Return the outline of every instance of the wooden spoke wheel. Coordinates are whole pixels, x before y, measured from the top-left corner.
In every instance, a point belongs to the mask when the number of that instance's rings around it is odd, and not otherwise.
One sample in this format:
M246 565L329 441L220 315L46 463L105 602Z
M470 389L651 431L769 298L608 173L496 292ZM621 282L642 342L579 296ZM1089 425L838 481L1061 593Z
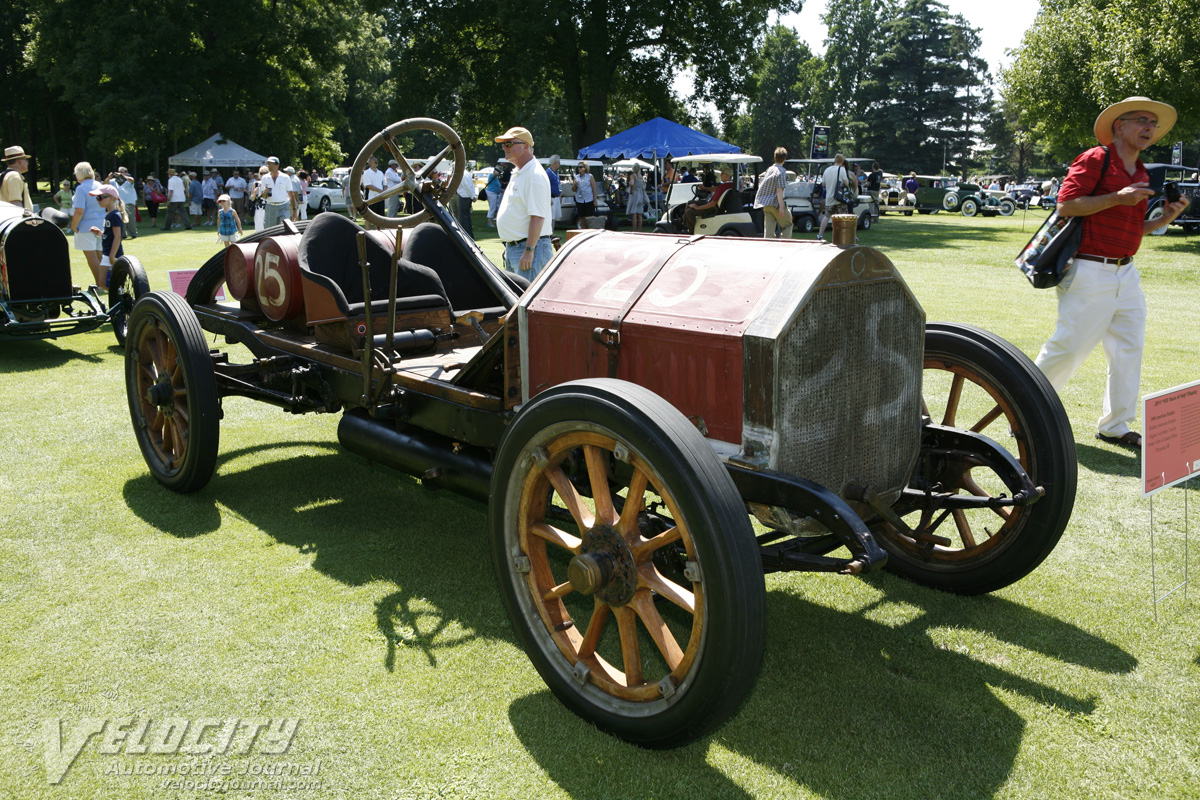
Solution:
M465 168L465 150L458 134L445 123L429 118L411 118L393 124L376 135L366 143L354 161L350 177L350 202L366 221L381 228L412 227L429 218L431 213L427 210L390 219L381 212L388 198L410 192L419 193L424 182L430 179L448 159L453 159L453 173L448 183L437 187L436 195L439 202L446 204L455 194ZM403 183L372 196L368 205L362 194L362 175L371 157L382 150L398 161ZM416 160L404 154L401 139L423 130L443 140L444 145L438 153L419 166L409 162ZM428 138L417 135L418 142Z
M128 317L136 300L149 291L149 284L144 270L139 260L132 256L121 256L114 265L109 283L109 308L111 321L118 345L124 346L127 338L128 324Z
M493 478L491 522L494 565L515 630L538 671L565 705L601 728L648 748L676 746L711 732L736 711L755 682L763 651L765 593L760 560L745 509L723 465L691 423L661 398L640 387L613 379L568 383L540 394L522 410L501 443Z
M129 337L126 352L126 385L132 423L139 446L154 478L168 488L183 493L195 491L207 484L214 470L219 441L219 421L221 413L213 368L203 333L195 316L182 297L170 292L151 292L135 303L129 321Z
M1051 552L1069 521L1076 491L1077 465L1072 429L1057 394L1037 367L1017 348L1000 338L972 326L930 323L926 332L923 386L925 410L934 423L984 434L1008 450L1045 494L1037 503L1022 507L984 508L933 512L913 511L904 520L914 533L909 535L884 522L871 526L889 554L888 568L921 583L964 594L976 594L1002 588L1029 573ZM943 491L980 497L995 497L1009 493L998 475L975 459L964 459L954 472L940 476Z

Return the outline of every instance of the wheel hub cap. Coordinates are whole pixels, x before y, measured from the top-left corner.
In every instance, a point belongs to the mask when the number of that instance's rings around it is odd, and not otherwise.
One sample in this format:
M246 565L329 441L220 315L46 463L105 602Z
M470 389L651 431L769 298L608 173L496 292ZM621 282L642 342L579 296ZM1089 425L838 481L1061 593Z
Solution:
M158 407L164 414L169 415L173 410L173 405L172 401L174 393L174 388L169 381L160 379L151 386L147 391L147 400L152 404Z
M584 595L596 597L611 606L623 606L633 598L637 585L637 571L634 557L623 537L611 527L602 525L592 528L582 536L582 552L572 559L568 567L568 579L574 589Z

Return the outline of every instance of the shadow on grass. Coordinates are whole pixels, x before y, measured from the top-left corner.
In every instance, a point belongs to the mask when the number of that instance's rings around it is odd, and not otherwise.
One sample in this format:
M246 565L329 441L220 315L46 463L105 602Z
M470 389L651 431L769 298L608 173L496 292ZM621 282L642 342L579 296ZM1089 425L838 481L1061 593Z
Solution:
M32 372L57 368L73 361L84 361L92 363L100 363L104 360L98 355L87 353L81 353L63 345L62 340L69 338L64 336L59 340L6 340L0 339L0 374Z
M1120 648L1064 622L997 597L960 598L925 589L887 574L868 580L884 594L878 602L852 612L833 609L784 592L768 593L768 648L757 687L742 710L714 736L667 754L639 750L565 715L548 692L522 698L510 706L510 721L526 749L572 798L633 796L580 768L580 762L644 762L648 785L644 797L749 797L730 777L730 766L713 767L712 743L776 772L781 784L794 782L823 797L853 800L923 797L990 798L1007 782L1021 747L1026 721L1011 707L1013 694L1069 715L1093 714L1097 701L1028 676L1037 670L1013 664L1005 643L1069 665L1108 674L1129 674L1138 662ZM945 633L963 629L978 631L999 641L969 653L939 642ZM874 619L885 605L906 607L908 621L894 626Z
M1111 447L1083 443L1076 441L1077 458L1079 465L1098 473L1121 476L1140 477L1140 456L1132 451L1118 450Z
M312 569L352 587L382 580L399 588L376 603L376 624L387 643L382 665L392 672L398 646L416 648L436 667L436 651L482 635L512 643L511 631L497 595L488 547L485 507L451 492L428 492L414 479L387 467L373 466L326 440L264 444L222 454L215 477L202 491L181 496L163 488L149 475L125 483L125 503L150 526L185 539L218 531L225 508L277 542L314 555ZM273 450L279 451L277 460L256 463L237 472L236 460ZM458 620L467 632L447 642L446 629ZM287 456L297 448L316 452Z

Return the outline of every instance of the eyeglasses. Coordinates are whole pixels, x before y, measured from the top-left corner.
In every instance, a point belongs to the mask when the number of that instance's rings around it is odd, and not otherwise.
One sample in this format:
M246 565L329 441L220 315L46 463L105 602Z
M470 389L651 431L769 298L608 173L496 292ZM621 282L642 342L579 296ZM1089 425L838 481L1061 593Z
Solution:
M1121 117L1120 121L1130 121L1135 123L1138 127L1155 129L1159 126L1157 121L1144 116L1137 117Z
M524 144L524 142L518 141L506 141L501 143L502 149L509 149L514 146Z

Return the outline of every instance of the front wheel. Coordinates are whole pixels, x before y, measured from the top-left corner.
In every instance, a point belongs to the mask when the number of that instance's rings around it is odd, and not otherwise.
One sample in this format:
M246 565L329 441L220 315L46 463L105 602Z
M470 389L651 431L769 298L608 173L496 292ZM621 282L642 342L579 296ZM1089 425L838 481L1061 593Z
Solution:
M1164 205L1160 204L1148 212L1146 217L1147 221L1154 221L1162 218L1165 213L1165 209ZM1150 235L1157 236L1162 236L1166 234L1170 224L1159 227L1150 233Z
M862 230L868 230L872 227L873 221L872 215L868 212L864 212L859 218L858 223L858 228Z
M985 435L1010 452L1037 486L1045 488L1045 495L1034 504L1021 507L964 509L928 516L916 508L900 512L912 532L902 532L886 522L871 522L881 546L889 552L888 569L920 583L960 594L977 594L1001 589L1028 574L1052 551L1069 521L1076 493L1077 465L1073 435L1067 415L1053 387L1028 357L1007 341L975 327L932 322L927 326L923 380L924 411L938 424ZM1007 490L997 474L970 459L946 460L938 479L941 491L977 497L998 497Z
M961 204L961 212L963 216L969 217L973 217L979 212L979 206L977 201L972 198L965 198Z
M817 225L816 221L812 216L806 215L802 217L801 226L802 231L806 233L810 233L817 229Z
M541 393L526 405L501 440L492 480L490 522L493 561L504 602L518 638L538 672L561 701L584 719L632 743L651 748L676 747L710 733L736 712L756 681L764 647L765 589L760 558L746 510L726 470L701 434L680 412L649 390L619 380L597 379L563 384Z
M318 207L318 213L327 212L331 210L331 201L329 197L322 197L319 202Z
M943 208L948 211L953 211L959 207L960 199L956 193L950 192L945 195L943 199Z
M126 352L126 384L132 424L138 444L154 478L168 488L181 493L196 492L207 484L215 468L219 442L219 421L221 412L213 367L203 332L194 314L182 297L171 292L151 292L136 303L129 318L129 341Z
M1002 216L1010 216L1014 214L1016 209L1016 202L1010 199L1001 199L999 205L999 211Z
M111 324L119 346L124 346L127 338L128 322L129 315L136 300L149 292L149 284L144 269L137 258L132 256L121 256L114 264L109 284L109 307Z

